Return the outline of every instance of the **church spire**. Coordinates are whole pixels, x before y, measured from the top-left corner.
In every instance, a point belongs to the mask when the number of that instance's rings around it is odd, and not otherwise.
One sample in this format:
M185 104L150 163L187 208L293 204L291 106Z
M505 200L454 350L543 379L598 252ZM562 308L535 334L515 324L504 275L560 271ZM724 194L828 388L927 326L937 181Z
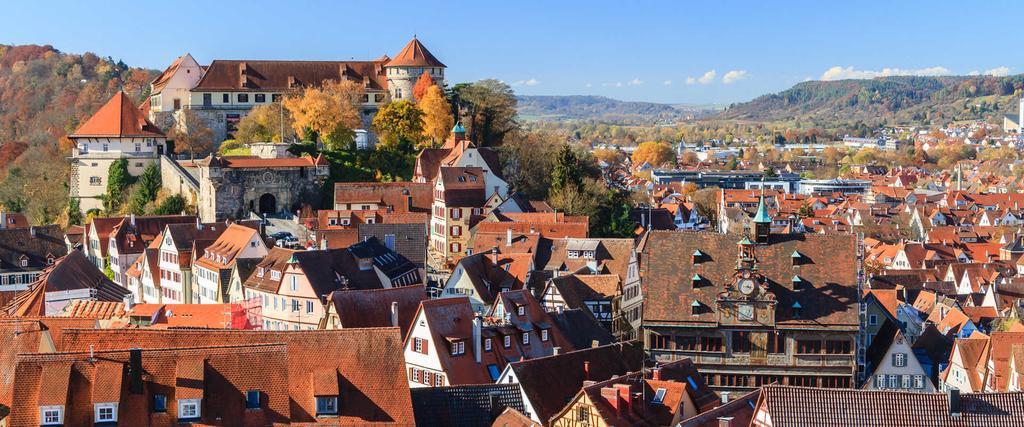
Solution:
M764 178L762 178L761 193L757 211L754 217L755 239L756 243L763 244L767 244L769 239L771 223L772 221L770 216L768 213L764 192L765 188Z

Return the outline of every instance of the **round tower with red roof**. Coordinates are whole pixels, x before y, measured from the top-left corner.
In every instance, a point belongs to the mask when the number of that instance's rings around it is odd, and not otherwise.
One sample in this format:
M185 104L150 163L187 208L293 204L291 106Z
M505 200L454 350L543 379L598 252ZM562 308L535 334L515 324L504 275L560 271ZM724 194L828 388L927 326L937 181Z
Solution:
M386 74L388 90L392 99L396 101L405 100L415 101L413 94L413 87L422 74L427 73L439 87L443 87L446 66L440 61L414 36L412 40L393 58L388 61L384 66Z

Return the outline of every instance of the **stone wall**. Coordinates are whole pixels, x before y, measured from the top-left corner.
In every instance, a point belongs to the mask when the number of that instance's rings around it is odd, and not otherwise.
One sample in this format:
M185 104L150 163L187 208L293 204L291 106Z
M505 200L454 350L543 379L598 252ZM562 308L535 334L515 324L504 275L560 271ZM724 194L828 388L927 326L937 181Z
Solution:
M249 168L245 169L209 168L200 168L200 202L199 211L203 221L218 221L230 218L246 218L250 211L260 211L261 196L268 195L273 197L275 213L288 212L294 214L301 204L308 204L319 208L323 178L313 175L314 168Z

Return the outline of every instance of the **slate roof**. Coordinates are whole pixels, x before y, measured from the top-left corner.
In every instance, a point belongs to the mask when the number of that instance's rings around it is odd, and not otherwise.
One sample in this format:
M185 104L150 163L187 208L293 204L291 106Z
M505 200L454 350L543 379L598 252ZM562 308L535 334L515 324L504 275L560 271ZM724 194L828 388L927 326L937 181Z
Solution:
M1006 393L960 394L960 416L950 416L947 394L845 389L833 389L769 385L763 387L759 404L769 412L773 425L782 427L791 426L827 426L855 424L865 426L1012 426L1024 424L1024 392Z
M590 311L584 307L579 309L570 309L559 312L550 313L551 318L560 329L565 332L566 337L574 348L578 349L591 347L595 341L600 345L606 345L616 341L611 332L604 328Z
M428 239L426 224L420 223L396 224L386 223L382 224L359 224L358 229L359 242L373 237L381 242L385 242L385 236L393 235L395 240L394 251L403 256L419 268L424 268L426 261L426 251Z
M507 407L524 412L524 404L518 384L486 384L484 385L472 385L412 388L411 392L413 409L416 416L416 425L420 427L440 426L463 427L489 426Z
M682 427L721 427L719 418L731 418L731 425L742 426L748 426L754 415L755 409L760 396L760 390L759 388L747 394L734 399L711 410L704 412L681 422Z
M776 310L777 327L806 326L820 328L838 327L853 330L858 327L858 313L856 237L852 235L772 235L769 245L756 245L757 272L767 279L769 292L774 293L778 302ZM706 232L651 231L645 245L643 269L645 301L643 318L645 322L662 322L699 325L713 325L717 323L716 302L719 294L733 284L739 251L737 243L741 236ZM690 307L695 301L708 309L696 316L679 307ZM697 249L706 254L705 259L695 265L691 256ZM795 251L805 255L805 259L796 264L790 256ZM696 273L705 279L696 289L691 279ZM792 278L797 274L803 281L798 289L794 289ZM798 301L803 308L799 317L794 314L792 307Z
M193 216L174 215L154 216L133 216L126 217L112 229L109 238L114 238L114 243L119 255L142 253L145 248L155 239L163 233L165 226L172 224L187 224L194 228L197 217Z

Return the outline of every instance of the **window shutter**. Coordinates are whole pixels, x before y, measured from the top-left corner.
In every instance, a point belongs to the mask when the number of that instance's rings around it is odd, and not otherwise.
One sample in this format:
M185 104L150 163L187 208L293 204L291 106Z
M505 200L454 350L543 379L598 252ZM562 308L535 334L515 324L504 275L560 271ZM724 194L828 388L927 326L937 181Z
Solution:
M422 339L422 353L425 355L429 353L428 339Z
M895 353L891 355L892 360L891 361L892 365L898 367L899 365L898 366L897 353L896 355Z

